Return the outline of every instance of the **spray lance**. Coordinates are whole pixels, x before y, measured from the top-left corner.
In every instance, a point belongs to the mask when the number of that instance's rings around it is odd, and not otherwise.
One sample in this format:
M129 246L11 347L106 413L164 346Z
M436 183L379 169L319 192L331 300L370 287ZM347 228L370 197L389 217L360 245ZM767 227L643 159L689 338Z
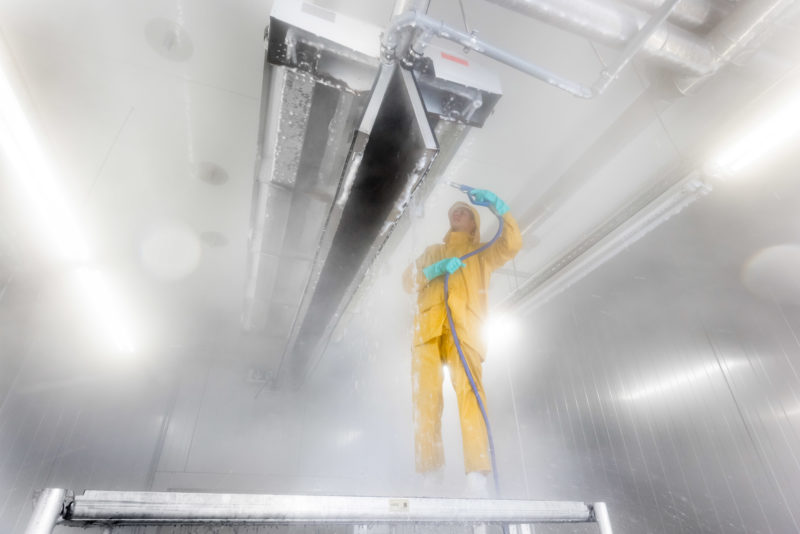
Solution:
M448 322L460 360L479 406L487 431L495 492L499 494L499 483L493 438L486 409L463 351L454 323L449 303L449 281L450 273L446 272L444 278L444 298ZM469 186L448 181L447 184L466 194L472 204L485 207L493 207L498 199L495 196L494 200L487 198L487 192ZM464 255L459 258L462 262L472 256L479 254L493 245L502 233L504 225L502 214L493 209L493 213L497 216L499 224L497 232L491 240L479 248ZM503 203L505 213L508 208Z

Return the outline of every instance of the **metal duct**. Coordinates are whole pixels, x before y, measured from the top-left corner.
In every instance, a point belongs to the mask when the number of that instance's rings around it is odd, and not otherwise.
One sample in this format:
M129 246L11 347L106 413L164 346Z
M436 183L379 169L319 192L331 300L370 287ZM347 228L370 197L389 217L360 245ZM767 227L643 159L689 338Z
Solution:
M248 266L243 313L243 328L258 333L264 340L265 362L278 368L281 379L299 382L327 345L328 338L363 279L365 273L395 227L413 192L427 173L438 146L430 125L436 126L442 145L455 152L469 126L482 126L501 94L496 77L470 60L432 48L427 57L419 58L414 71L379 66L380 29L302 1L277 0L273 6L268 32L250 232ZM444 123L458 125L452 128L438 126Z
M408 11L416 11L422 13L427 13L430 4L430 0L397 0L394 5L392 17L394 17Z
M301 312L305 319L295 326L280 375L282 382L286 377L295 385L299 384L310 370L310 366L322 351L344 310L409 203L412 193L425 175L438 151L438 146L429 125L423 104L411 73L395 65L382 67L363 118L354 138L342 180L328 220L328 227L316 260L319 270L314 276L314 292L305 291Z
M682 0L675 8L668 19L676 25L689 30L703 30L712 26L718 22L728 10L724 10L718 5L707 0ZM651 12L656 10L663 4L664 0L624 0L627 4L645 11Z
M686 78L675 81L678 89L685 94L690 92L702 81L713 74L762 37L773 27L775 23L788 7L794 4L794 0L767 0L757 1L741 1L734 10L708 34L707 38L710 48L713 52L712 62L709 66L709 71L701 78Z

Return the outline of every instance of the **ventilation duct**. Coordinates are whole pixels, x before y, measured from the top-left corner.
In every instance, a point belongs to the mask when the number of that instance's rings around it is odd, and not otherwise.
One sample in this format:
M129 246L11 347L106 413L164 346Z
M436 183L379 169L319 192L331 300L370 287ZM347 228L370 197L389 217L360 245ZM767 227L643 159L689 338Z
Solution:
M329 337L374 260L402 218L412 194L424 198L471 127L482 125L502 93L495 77L474 62L431 46L412 69L380 64L380 29L307 3L280 0L273 7L268 31L248 254L248 272L243 313L243 328L265 335L268 361L276 366L280 383L299 384L327 345Z

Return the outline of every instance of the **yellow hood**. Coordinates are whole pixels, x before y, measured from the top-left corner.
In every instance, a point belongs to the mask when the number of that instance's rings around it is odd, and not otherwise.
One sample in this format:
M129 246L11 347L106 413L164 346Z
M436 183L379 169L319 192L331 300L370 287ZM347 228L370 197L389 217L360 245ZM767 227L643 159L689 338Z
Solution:
M480 243L480 216L478 210L472 205L464 202L458 201L451 206L448 211L448 221L449 217L451 211L458 207L465 207L469 209L472 213L476 224L476 228L474 233L472 237L472 243L476 245ZM444 237L444 242L447 242L452 230L448 230L448 231Z

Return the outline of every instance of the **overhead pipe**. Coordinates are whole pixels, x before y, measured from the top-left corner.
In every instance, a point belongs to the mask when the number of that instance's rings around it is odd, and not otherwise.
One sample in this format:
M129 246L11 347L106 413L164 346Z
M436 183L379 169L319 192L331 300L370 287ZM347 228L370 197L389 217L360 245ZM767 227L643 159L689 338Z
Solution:
M497 5L556 26L563 29L612 46L621 46L633 39L639 30L647 23L648 15L621 5L602 0L487 0ZM704 39L690 32L669 23L664 23L644 42L641 49L642 53L694 75L702 75L708 72L713 55Z
M680 0L665 0L663 4L658 9L635 36L627 43L623 51L615 62L613 68L604 69L593 86L593 90L595 94L602 94L633 58L644 46L651 37L667 19Z
M448 26L443 22L412 11L403 14L393 20L382 39L381 49L382 61L387 64L393 63L398 55L398 47L406 32L421 30L423 41L435 36L455 42L466 48L473 50L564 90L576 96L589 99L593 96L590 89L559 76L543 68L528 62L506 51L478 39L474 34L470 35ZM419 51L412 43L412 51Z
M775 25L777 20L787 8L794 4L794 0L752 0L740 2L734 10L711 31L706 38L712 53L712 57L707 73L699 77L677 79L675 83L677 88L684 94L688 94L722 67L731 61Z
M678 26L691 30L700 30L708 28L719 21L729 9L723 9L718 5L707 0L682 0L670 15L669 20ZM656 10L663 4L663 0L622 0L627 4L647 12L651 12Z
M764 32L793 0L742 0L711 32L706 39L667 22L660 26L640 48L643 53L683 71L691 77L678 82L678 88L686 93L697 84L698 80L712 75ZM638 29L646 25L647 15L633 10L629 10L603 0L487 0L495 4L594 40L617 46L630 41ZM663 5L662 0L628 0L641 5ZM683 0L673 11L687 9L687 0Z
M391 20L393 20L397 17L409 12L415 12L423 14L427 14L431 0L396 0L394 6ZM404 49L408 46L410 37L409 35L402 36L399 48Z
M392 18L393 18L409 11L414 11L422 13L427 13L430 4L430 0L396 0L393 10Z
M403 52L404 40L408 34L413 34L408 54L402 56L420 57L428 41L435 37L446 39L505 64L581 98L589 99L602 94L633 57L660 27L679 0L667 0L655 15L633 36L612 68L603 70L597 80L591 87L567 79L478 38L474 33L467 34L425 15L413 11L404 13L394 19L382 38L381 49L382 61L387 64L393 63L396 57Z

